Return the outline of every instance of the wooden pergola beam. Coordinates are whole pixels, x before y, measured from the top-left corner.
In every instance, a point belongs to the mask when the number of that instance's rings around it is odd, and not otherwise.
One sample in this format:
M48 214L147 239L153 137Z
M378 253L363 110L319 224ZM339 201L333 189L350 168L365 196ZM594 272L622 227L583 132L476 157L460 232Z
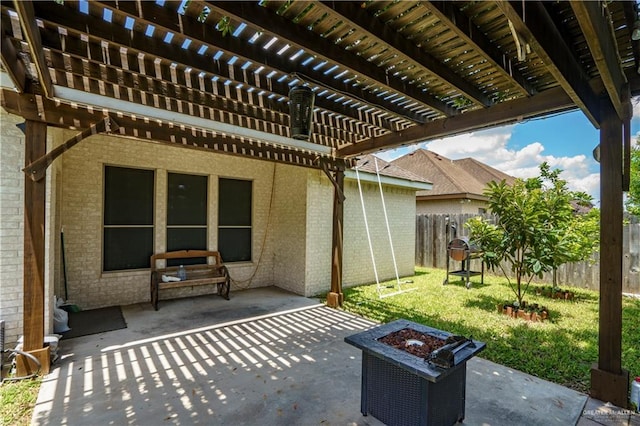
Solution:
M410 61L415 61L430 71L436 77L459 90L471 101L484 107L494 104L488 96L464 79L453 72L425 50L415 45L413 41L408 41L398 32L388 26L362 8L359 3L342 1L321 1L322 7L336 11L354 26L373 37L380 37L392 47L403 54Z
M598 129L600 121L600 110L598 98L589 85L589 78L585 71L575 58L574 53L570 47L565 43L564 38L555 25L543 2L537 1L512 1L498 0L497 5L514 27L519 36L523 39L540 58L550 72L577 106L581 109L594 126Z
M275 54L258 46L247 43L234 37L225 37L215 29L215 25L207 25L187 16L181 16L179 33L183 37L208 46L211 51L220 50L226 52L229 58L236 55L241 63L247 61L266 67L262 74L267 75L271 69L283 74L297 74L306 76L315 83L339 91L356 100L360 100L417 122L425 121L421 114L415 114L406 111L395 104L352 84L337 80L321 71L316 71L299 63ZM102 39L110 31L109 39L113 42L132 48L151 55L166 58L178 64L191 64L216 75L216 62L205 56L164 43L160 44L149 43L149 38L142 33L123 31L114 32L112 27L91 17L81 16L79 25L74 28L82 33L91 28L90 34ZM161 7L152 2L140 2L140 9L132 2L120 2L117 9L108 4L95 2L95 4L110 8L116 15L133 17L141 22L172 31L177 29L171 29L177 14L168 17L166 7ZM283 96L287 96L289 87L286 83L281 83L271 78L268 83L257 88L276 92ZM38 11L41 7L43 13L61 13L55 5L36 5ZM64 17L48 15L55 22L64 21ZM218 6L232 5L237 2L220 2ZM446 108L446 104L438 103L439 108ZM89 25L88 21L94 22L100 26ZM249 2L238 2L249 6ZM330 106L332 102L325 104L325 108ZM154 17L153 21L144 18L150 17ZM241 76L244 72L233 74ZM284 89L275 90L276 86ZM264 12L264 8L257 6ZM370 67L371 65L364 61Z
M174 80L174 84L199 89L202 85L204 90L244 104L251 104L267 109L285 113L284 105L268 98L270 93L287 97L290 86L285 82L266 78L268 72L256 73L242 69L240 60L237 65L228 65L172 44L159 43L142 33L123 31L113 31L113 25L89 15L80 15L72 24L65 39L64 48L55 27L66 19L67 11L59 5L37 2L35 7L39 14L47 16L42 31L43 43L55 52L51 59L56 59L58 53L75 55L92 63L102 61L146 77L146 71L140 68L139 54L143 55L147 70L159 67L163 78ZM261 49L248 47L221 36L218 31L211 29L202 34L203 24L191 21L186 17L182 17L183 30L188 36L207 44L217 41L209 50L226 49L235 54L231 49L242 48L255 64L267 63L266 68L276 69L281 72L297 72L288 61L280 60L288 69L274 68L274 59ZM373 122L388 130L397 130L398 126L387 117L376 118L368 113L364 113L318 96L315 103L317 107L360 121ZM141 6L152 16L159 16L159 22L149 23L157 27L162 23L169 26L168 17L162 18L158 11L163 8L144 1ZM211 75L202 80L197 73L190 74L182 71L190 67L198 67ZM232 90L224 84L226 80L234 81L233 87L242 84L244 89ZM165 85L157 94L173 90L174 85ZM101 79L104 72L108 72L111 67L95 72L97 79ZM122 8L137 8L131 3L119 3ZM157 57L168 58L157 64L152 59ZM120 9L112 9L120 15L129 16ZM223 77L217 82L208 81L214 76ZM88 41L81 40L80 34L87 34ZM125 92L132 86L122 86L121 90ZM105 39L110 40L106 47L101 43ZM126 67L122 65L123 57L127 58ZM268 92L263 96L256 96L261 91ZM171 63L179 65L172 71ZM347 90L349 86L344 84L343 90ZM108 58L104 57L107 51Z
M631 117L632 113L631 99L628 82L621 68L617 53L616 43L611 32L611 28L606 15L603 14L605 10L599 2L581 1L575 1L570 3L581 29L585 35L585 40L588 45L605 87L613 106L621 120L625 120Z
M159 120L134 119L129 116L114 114L119 127L115 135L188 148L223 154L240 156L295 165L317 169L322 169L324 163L331 171L353 166L351 162L337 157L323 156L305 151L275 146L258 141L229 137L189 126L182 126L159 122ZM104 118L102 111L90 112L82 108L75 108L69 105L56 103L39 95L21 95L9 90L2 90L2 108L13 114L19 115L29 120L46 123L51 126L78 129L85 129Z
M345 147L338 150L338 156L349 157L377 151L416 143L490 127L510 123L533 116L575 108L572 101L562 88L557 87L528 98L522 98L481 110L471 111L455 117L437 120L424 124L414 126L399 132L395 132Z
M291 21L285 18L275 15L266 8L252 2L207 2L208 6L225 14L232 15L237 19L251 22L254 26L261 28L293 45L304 49L311 54L330 61L340 63L354 73L370 80L381 87L405 94L408 98L412 99L445 116L452 116L458 114L456 110L429 94L418 89L412 92L406 93L407 83L401 80L360 56L352 55L346 55L343 48L323 38L304 28L292 26ZM387 101L366 91L359 91L358 96L372 105L380 105L385 109L403 115L408 113L397 107L396 103ZM298 70L304 74L311 76L313 80L317 81L330 88L336 88L337 81L331 74L326 76L324 72L306 68ZM469 91L478 97L483 96L479 91L468 87ZM343 92L348 93L353 90L348 86L338 88ZM286 62L278 64L277 68L284 70L288 68ZM344 2L336 2L332 8L339 8ZM417 115L415 121L420 122L425 121ZM375 25L375 21L370 20L370 25ZM315 7L325 7L321 3ZM349 15L344 18L349 20Z
M53 93L52 82L47 67L39 31L35 17L35 13L32 1L14 0L14 4L26 39L33 59L38 77L44 93L46 97L51 97Z
M19 93L25 92L27 81L26 74L26 70L22 61L18 58L17 51L13 45L9 37L3 34L1 42L0 54L3 67L6 70Z
M420 5L427 9L439 19L443 22L447 22L452 31L460 38L472 46L480 52L485 52L487 60L503 75L512 81L523 95L532 95L538 92L526 79L518 69L516 64L507 56L478 29L475 26L472 20L460 11L452 1L423 1Z

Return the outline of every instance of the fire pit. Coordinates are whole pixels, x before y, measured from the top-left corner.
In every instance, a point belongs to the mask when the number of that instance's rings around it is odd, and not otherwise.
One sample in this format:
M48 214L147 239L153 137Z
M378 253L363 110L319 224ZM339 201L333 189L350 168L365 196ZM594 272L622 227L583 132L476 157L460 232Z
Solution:
M345 338L345 342L362 350L361 413L366 416L370 414L388 425L410 424L415 425L452 425L465 418L466 362L486 347L484 343L454 336L450 333L405 320L398 320Z

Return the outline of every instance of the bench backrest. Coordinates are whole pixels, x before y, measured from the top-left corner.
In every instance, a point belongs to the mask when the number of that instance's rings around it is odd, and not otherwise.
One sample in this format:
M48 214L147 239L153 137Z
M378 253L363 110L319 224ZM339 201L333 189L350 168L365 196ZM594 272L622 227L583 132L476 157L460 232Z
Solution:
M165 266L158 267L158 261L165 261L171 259L206 258L207 258L207 265L224 265L220 254L218 251L200 250L178 250L180 251L175 251L155 254L150 257L151 268L152 272ZM167 262L161 262L164 264Z

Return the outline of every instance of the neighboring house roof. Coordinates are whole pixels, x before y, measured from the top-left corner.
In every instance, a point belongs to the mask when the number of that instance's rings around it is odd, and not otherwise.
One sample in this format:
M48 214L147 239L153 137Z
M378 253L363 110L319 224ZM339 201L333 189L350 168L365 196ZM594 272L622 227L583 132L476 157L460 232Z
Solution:
M500 181L504 179L509 183L513 183L515 178L476 160L469 158L458 160L452 160L430 151L423 149L419 149L393 161L392 164L419 175L433 183L433 191L419 191L417 195L418 199L455 198L462 198L487 200L483 193L486 186L490 181Z
M498 182L505 180L507 184L511 185L516 182L516 178L477 160L472 158L462 158L464 159L454 160L455 163L460 165L476 179L486 185L488 183L492 181Z
M357 167L360 179L373 182L377 182L377 174L380 175L382 183L398 186L408 187L420 190L419 192L428 192L432 187L432 183L427 179L417 174L381 159L371 154L367 154L359 158L355 167L345 171L345 176L353 179L357 178L355 171Z

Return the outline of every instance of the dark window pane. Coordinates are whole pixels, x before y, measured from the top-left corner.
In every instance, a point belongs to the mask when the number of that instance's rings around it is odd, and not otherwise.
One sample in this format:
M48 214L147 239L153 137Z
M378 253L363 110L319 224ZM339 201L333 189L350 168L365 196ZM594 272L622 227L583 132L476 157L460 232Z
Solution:
M249 261L251 260L251 229L244 228L236 229L221 228L219 232L218 248L224 262Z
M145 228L104 228L104 260L103 271L150 268L150 257L153 253L153 227Z
M167 225L207 225L207 187L208 177L202 176L168 173L168 190Z
M219 226L251 226L252 183L252 181L228 179L219 179Z
M167 231L167 251L188 250L207 250L207 232L206 228L169 228ZM192 258L194 259L172 260L168 260L168 266L176 266L180 264L186 265L206 263L206 258Z
M154 172L150 170L145 170L106 166L105 172L104 225L153 225L154 195Z

